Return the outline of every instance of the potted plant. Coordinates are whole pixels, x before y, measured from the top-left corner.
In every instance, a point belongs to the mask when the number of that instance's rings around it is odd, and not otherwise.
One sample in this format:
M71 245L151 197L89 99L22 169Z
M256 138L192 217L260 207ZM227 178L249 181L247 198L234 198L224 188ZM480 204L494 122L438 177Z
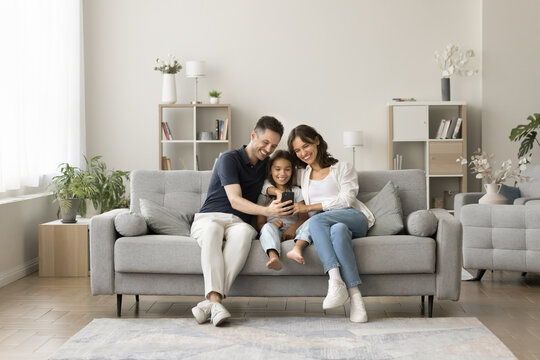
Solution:
M176 103L177 99L176 94L176 90L175 75L182 69L181 65L174 55L169 54L167 61L157 58L156 63L154 70L159 71L163 74L162 93L162 103L167 104L172 104Z
M52 178L50 186L53 194L59 203L59 213L61 214L63 223L75 223L77 213L84 217L86 214L86 204L84 200L92 197L96 190L94 186L94 179L90 174L77 167L73 167L67 163L59 164L60 174Z
M532 154L532 149L535 143L540 144L537 138L537 131L540 126L540 113L535 113L532 115L528 116L527 120L529 120L529 124L522 124L512 129L509 137L511 141L521 141L520 147L518 151L518 158L521 158L527 155L530 157Z
M213 90L209 92L210 100L210 104L219 104L219 99L222 93L216 90Z
M475 57L474 50L468 50L464 52L461 52L458 45L448 44L442 54L435 50L435 58L438 65L442 72L441 84L442 100L445 101L450 101L450 79L453 75L468 76L472 76L478 72L478 70L465 69L465 67L471 57Z
M125 181L129 181L129 171L109 170L106 165L101 156L95 156L89 160L85 157L86 166L88 175L92 177L93 187L95 190L88 199L92 202L93 207L100 213L119 208L125 208L129 207L129 200L126 196L126 190Z

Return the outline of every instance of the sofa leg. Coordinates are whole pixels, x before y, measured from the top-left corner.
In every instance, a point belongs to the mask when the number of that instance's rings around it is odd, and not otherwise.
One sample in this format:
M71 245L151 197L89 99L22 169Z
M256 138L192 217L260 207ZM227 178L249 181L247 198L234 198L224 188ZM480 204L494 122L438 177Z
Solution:
M425 296L422 295L421 298L421 313L424 314L425 310Z
M136 302L139 302L139 295L135 295Z
M477 272L476 277L475 277L469 281L480 281L484 275L486 271L485 269L478 269Z
M527 275L527 272L523 272L522 271L521 276L523 276L523 277Z
M122 300L122 294L117 294L117 317L121 317Z
M428 317L431 318L432 318L433 312L433 305L434 297L435 296L431 295L429 296L428 297Z

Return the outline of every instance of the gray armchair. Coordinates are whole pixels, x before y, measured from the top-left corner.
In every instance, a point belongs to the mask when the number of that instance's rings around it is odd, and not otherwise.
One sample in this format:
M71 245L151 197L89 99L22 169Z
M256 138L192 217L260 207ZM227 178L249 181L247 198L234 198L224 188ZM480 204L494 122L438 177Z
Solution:
M530 166L524 173L533 180L518 184L522 196L515 200L512 205L479 205L478 201L485 193L465 193L457 194L454 201L455 215L461 221L463 228L463 264L465 268L477 269L477 276L472 280L480 280L487 270L521 271L525 275L528 271L540 272L540 206L530 206L534 205L540 205L540 166Z

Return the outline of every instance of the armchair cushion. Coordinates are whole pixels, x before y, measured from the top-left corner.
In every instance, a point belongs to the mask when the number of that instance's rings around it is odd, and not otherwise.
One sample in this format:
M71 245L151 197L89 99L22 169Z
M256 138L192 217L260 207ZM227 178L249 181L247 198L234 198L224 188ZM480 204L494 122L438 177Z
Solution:
M521 193L519 188L517 187L513 187L503 184L502 185L500 190L500 194L507 198L509 200L508 202L509 204L513 204L515 200L521 197Z
M178 211L174 211L166 208L146 199L140 199L139 202L141 212L145 219L150 229L157 234L167 235L190 236L191 223L193 222L194 214L189 214Z
M424 237L428 237L433 235L437 231L438 221L435 215L429 210L418 210L408 215L406 223L408 233L412 235Z
M148 230L145 218L141 214L130 212L126 212L119 214L115 217L114 222L117 232L123 236L137 236L147 234Z
M365 204L373 214L375 218L375 223L368 233L369 236L382 235L391 235L399 233L403 228L402 210L401 203L396 188L390 180L381 190L380 192L368 201Z

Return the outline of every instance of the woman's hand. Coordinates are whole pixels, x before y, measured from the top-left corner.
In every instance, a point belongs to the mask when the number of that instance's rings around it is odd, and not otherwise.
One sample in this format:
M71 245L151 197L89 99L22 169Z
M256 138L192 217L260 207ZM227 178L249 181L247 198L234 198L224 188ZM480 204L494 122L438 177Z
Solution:
M294 211L293 209L293 214L306 213L309 211L308 205L307 205L303 202L298 202L293 205Z

